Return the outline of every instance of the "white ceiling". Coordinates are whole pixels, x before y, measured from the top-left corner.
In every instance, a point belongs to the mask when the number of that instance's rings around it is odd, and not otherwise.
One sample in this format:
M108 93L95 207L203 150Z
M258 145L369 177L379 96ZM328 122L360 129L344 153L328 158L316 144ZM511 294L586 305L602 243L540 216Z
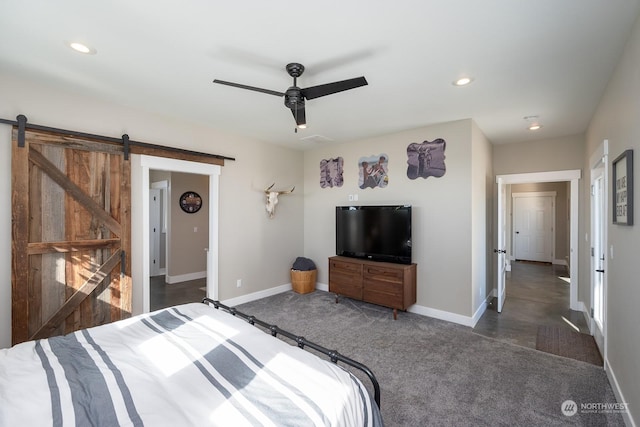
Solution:
M318 143L299 139L318 134L339 143L453 120L473 118L493 144L552 138L585 132L640 10L639 0L492 0L315 1L263 0L229 1L197 0L181 1L153 0L116 1L58 0L3 0L0 9L0 70L147 111L193 121L265 141L302 149L316 147ZM297 84L302 88L365 75L370 85L306 102L307 129L294 134L294 119L279 97L211 83L214 78L283 92L293 83L283 67L290 62L301 62L307 69ZM98 50L96 55L81 55L64 44L68 41L80 41ZM538 115L544 127L538 132L527 131L524 116ZM451 81L466 74L475 79L468 87L454 87Z

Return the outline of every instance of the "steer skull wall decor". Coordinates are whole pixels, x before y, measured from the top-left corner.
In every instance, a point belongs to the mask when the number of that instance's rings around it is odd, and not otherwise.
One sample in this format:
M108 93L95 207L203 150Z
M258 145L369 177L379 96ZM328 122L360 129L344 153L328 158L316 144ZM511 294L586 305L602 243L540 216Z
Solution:
M265 207L270 219L274 217L275 211L275 206L278 202L278 196L282 194L288 194L294 192L295 186L290 190L282 191L271 191L271 190L275 184L274 182L273 184L264 190L266 197L266 205Z

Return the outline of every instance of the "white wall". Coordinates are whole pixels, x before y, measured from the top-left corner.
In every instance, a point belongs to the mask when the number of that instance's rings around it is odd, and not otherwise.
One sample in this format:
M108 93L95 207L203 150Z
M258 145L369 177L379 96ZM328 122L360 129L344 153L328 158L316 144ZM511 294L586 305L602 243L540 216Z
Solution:
M335 206L355 204L412 204L413 218L412 230L413 244L412 257L417 266L417 305L428 309L425 314L451 314L459 316L463 323L472 317L472 282L477 281L480 288L484 271L483 261L478 258L477 271L472 272L472 237L475 224L472 220L472 209L478 209L485 213L484 194L472 207L472 164L471 160L472 120L460 120L343 144L325 144L314 150L305 152L305 186L304 203L305 227L304 240L305 254L317 264L319 269L318 282L328 284L328 257L335 255ZM407 177L407 145L432 140L442 137L446 142L445 158L446 172L443 177L411 180ZM362 189L358 187L358 158L386 153L389 157L389 183L386 188ZM344 157L344 183L342 187L320 188L320 163L322 159ZM479 139L478 148L488 161L486 141ZM349 202L348 195L358 195L358 202ZM484 176L486 167L478 167L478 174ZM483 236L481 231L476 237Z
M584 145L585 141L584 135L575 135L551 139L544 139L544 134L540 133L541 140L497 145L493 146L493 160L494 174L498 175L543 172L566 170L576 170L582 168L585 151Z
M0 74L0 118L14 119L19 114L25 114L30 123L116 137L126 133L134 140L235 157L237 161L226 161L220 177L219 247L219 297L224 300L290 283L289 269L296 256L303 255L303 153L297 151L219 132L200 124L180 121L147 113L87 97L80 93L66 91L11 75ZM0 210L0 347L10 346L11 270L11 209L10 126L0 124L0 199L5 201ZM293 194L281 197L275 218L269 220L264 209L264 188L275 181L278 187L297 186ZM139 252L132 251L132 263L143 262ZM243 287L236 288L236 279L242 279Z
M493 258L492 247L488 243L492 241L491 229L493 229L492 202L494 183L492 164L492 146L477 125L473 121L472 126L472 175L471 179L472 223L472 241L471 248L472 270L471 309L474 316L474 323L478 320L486 308L486 301L493 288L492 277Z
M609 375L618 386L621 393L620 400L629 403L629 411L636 425L640 425L640 327L640 284L640 264L637 259L640 246L640 179L640 81L639 77L640 51L640 19L636 23L625 50L588 129L587 136L587 152L584 158L585 170L589 171L589 156L605 139L609 139L609 164L626 149L634 149L634 187L635 213L633 226L614 225L608 220L609 258L607 275L608 285L606 300L607 325L606 353ZM581 260L582 277L589 278L589 254L584 254ZM612 193L610 189L608 206L612 206ZM589 224L588 208L585 222ZM588 200L586 188L583 193ZM609 183L613 179L609 173Z

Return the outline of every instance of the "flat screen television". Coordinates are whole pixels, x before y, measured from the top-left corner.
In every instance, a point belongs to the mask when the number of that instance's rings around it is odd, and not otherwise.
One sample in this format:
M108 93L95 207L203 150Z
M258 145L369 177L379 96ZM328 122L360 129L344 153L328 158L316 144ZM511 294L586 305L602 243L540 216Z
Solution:
M336 255L404 264L411 264L412 243L411 230L411 205L390 205L388 206L336 206Z

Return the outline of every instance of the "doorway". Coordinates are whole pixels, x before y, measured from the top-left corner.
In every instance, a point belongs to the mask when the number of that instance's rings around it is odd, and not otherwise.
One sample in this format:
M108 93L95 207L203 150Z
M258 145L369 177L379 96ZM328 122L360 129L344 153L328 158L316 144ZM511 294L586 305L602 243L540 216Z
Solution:
M541 280L541 288L546 287L555 292L554 298L564 293L565 306L558 310L558 304L554 304L554 320L564 323L578 324L577 329L584 330L584 316L579 310L577 298L578 247L579 197L579 181L581 174L579 170L509 175L496 176L497 204L496 246L494 250L495 282L493 308L485 312L474 328L474 332L509 342L535 347L537 330L540 323L535 319L545 317L535 315L532 305L545 303L546 296L542 296L536 301L535 293L540 290L535 287L528 287L516 282L518 278ZM521 186L530 185L534 183L563 183L567 192L568 217L561 219L568 222L567 254L566 265L558 265L561 261L554 258L553 263L514 263L515 259L513 251L513 224L510 217L513 188L518 188L516 193L523 190ZM517 291L512 293L513 298L510 304L508 287L521 286ZM566 276L561 269L570 273L563 281L562 276Z
M592 156L590 160L591 168L591 201L590 205L591 257L590 275L591 287L591 321L589 327L602 356L606 361L606 295L608 262L606 254L607 250L607 232L608 214L607 210L608 190L608 143L606 139Z
M208 217L208 245L206 249L206 295L214 299L218 299L218 219L219 179L221 166L167 158L142 155L132 155L132 200L131 204L132 216L132 249L134 253L141 254L141 259L150 260L149 212L150 170L177 172L204 175L208 177L209 186L208 191L209 210ZM150 312L150 273L149 262L137 262L132 267L133 282L140 285L133 287L132 298L132 310L134 314Z
M208 220L209 206L208 175L150 169L151 186L149 199L150 267L150 310L154 311L161 308L192 302L200 302L206 295L206 250L209 246L208 237L209 224ZM201 199L197 211L178 203L179 197L185 194L194 194Z
M498 187L511 185L552 182L569 182L569 199L568 203L569 225L568 259L567 259L570 281L570 297L569 306L571 310L580 310L577 292L578 286L578 250L579 198L579 181L581 177L581 170L568 170L564 171L543 172L505 175L500 175L496 177L496 182ZM508 220L497 224L497 234L512 235L503 228L505 227L511 227ZM497 250L506 250L511 254L508 248L513 247L512 242L505 242L505 247L497 248ZM503 203L504 217L508 209L507 203ZM502 279L498 277L498 270L496 270L496 278L494 282L498 283ZM510 270L510 267L506 267L503 274ZM501 217L498 213L497 218Z

